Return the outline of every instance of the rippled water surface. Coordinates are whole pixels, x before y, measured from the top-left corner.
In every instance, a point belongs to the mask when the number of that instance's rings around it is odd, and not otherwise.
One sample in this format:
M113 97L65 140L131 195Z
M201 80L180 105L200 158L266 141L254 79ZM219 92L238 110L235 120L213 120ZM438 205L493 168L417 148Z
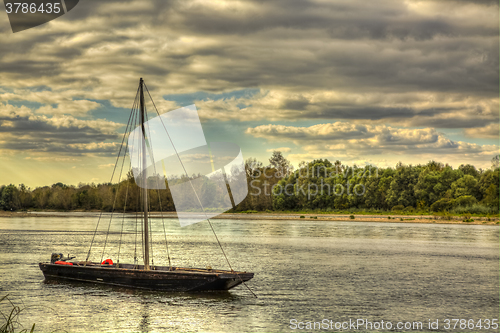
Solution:
M447 318L482 319L499 318L499 228L494 226L356 222L214 220L213 225L235 269L254 272L256 277L247 284L260 297L254 298L244 286L221 294L203 293L197 294L148 292L87 284L46 284L37 263L49 260L52 252L71 253L84 260L98 218L86 217L0 218L0 295L9 294L12 300L27 307L20 320L27 325L36 323L36 331L49 332L118 331L267 332L272 331L291 332L290 322L293 318L300 322L330 320L337 322L362 319L373 322L423 322L425 331L429 319L441 321L439 331L444 331L443 320ZM173 265L179 266L228 268L208 224L202 223L181 229L175 220L164 219ZM122 223L125 233L121 239L120 262L133 262L134 251L142 252L135 238L136 223L133 217L113 219L104 254L102 250L110 217L106 216L101 220L91 256L93 262L107 257L117 261ZM162 219L153 219L154 264L167 263Z

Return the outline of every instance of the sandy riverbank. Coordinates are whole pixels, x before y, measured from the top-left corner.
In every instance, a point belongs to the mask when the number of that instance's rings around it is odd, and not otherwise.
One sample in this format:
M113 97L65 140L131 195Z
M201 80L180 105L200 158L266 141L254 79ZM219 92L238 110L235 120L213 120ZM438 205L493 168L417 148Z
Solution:
M358 215L354 214L354 219L350 219L350 215L340 214L307 214L285 213L258 213L244 214L225 213L217 217L217 219L261 220L296 220L309 221L313 220L330 221L363 222L379 222L402 223L429 223L452 224L483 225L499 225L499 217L492 218L482 217L472 217L473 222L463 222L463 217L454 216L454 217L433 216L429 215L424 216L416 215ZM41 217L48 218L76 217L80 216L85 217L97 216L100 212L95 211L91 212L76 211L70 212L53 212L49 211L39 212L10 212L0 211L0 217L12 218L13 217ZM176 217L176 213L162 213L166 217ZM151 212L150 214L154 217L160 216L160 212Z
M398 215L358 215L354 214L354 219L350 219L350 215L340 214L279 214L266 213L244 214L231 214L227 213L217 217L218 218L231 219L251 219L260 220L264 219L285 220L301 220L305 221L310 220L336 221L359 222L386 222L393 223L397 222L402 223L437 223L456 224L497 225L499 219L497 218L488 220L488 218L482 217L473 217L474 221L472 222L463 222L463 217L452 217L449 220L439 216L420 216Z

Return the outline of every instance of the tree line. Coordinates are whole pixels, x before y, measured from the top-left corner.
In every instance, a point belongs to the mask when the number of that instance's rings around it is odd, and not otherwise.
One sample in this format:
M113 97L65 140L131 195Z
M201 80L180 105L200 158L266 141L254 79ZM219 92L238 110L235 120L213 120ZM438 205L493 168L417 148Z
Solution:
M301 162L297 171L280 152L274 152L267 165L252 158L246 160L245 169L248 185L248 196L233 211L288 211L307 210L340 211L360 209L365 210L439 212L490 214L497 214L499 210L499 156L493 158L491 168L485 170L476 168L469 164L464 164L455 169L449 165L433 161L423 165L406 165L400 162L395 167L379 168L372 165L360 166L348 166L339 161L332 162L326 159L319 159L309 162ZM130 171L125 180L117 183L67 185L60 183L31 189L22 184L17 186L12 184L0 187L0 209L9 211L37 209L68 210L138 211L141 206L140 191ZM175 211L175 206L167 182L165 190L148 190L150 211ZM212 191L209 182L203 182L198 191ZM224 194L220 191L214 191L213 195L215 201ZM182 177L174 182L186 181ZM228 185L228 192L232 193Z
M442 163L431 161L424 165L406 165L399 163L393 168L377 168L369 165L362 167L342 165L340 161L332 163L326 159L313 160L280 181L274 189L273 208L277 210L293 210L297 208L320 210L340 210L359 209L393 211L449 212L458 213L496 214L499 210L499 176L498 157L493 162L492 168L486 170L478 169L469 164L462 165L456 169Z

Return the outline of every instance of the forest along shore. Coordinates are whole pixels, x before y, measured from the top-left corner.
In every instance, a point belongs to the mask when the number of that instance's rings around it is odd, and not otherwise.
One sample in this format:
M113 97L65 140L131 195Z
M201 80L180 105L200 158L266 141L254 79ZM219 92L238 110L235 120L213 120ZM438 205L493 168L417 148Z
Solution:
M275 220L330 221L359 222L378 222L401 223L428 223L451 224L480 225L500 225L499 217L471 217L471 222L464 222L463 217L457 216L410 215L366 215L326 214L318 214L310 213L306 214L294 213L271 213L264 212L260 213L224 213L213 219L259 220ZM84 217L99 216L101 212L95 211L74 211L68 212L46 211L30 211L16 212L0 211L0 217L8 218L15 217L41 217L45 218L72 217ZM174 218L178 215L174 212L150 212L150 217L158 217L162 216ZM111 213L102 213L106 215ZM131 216L136 213L130 213Z

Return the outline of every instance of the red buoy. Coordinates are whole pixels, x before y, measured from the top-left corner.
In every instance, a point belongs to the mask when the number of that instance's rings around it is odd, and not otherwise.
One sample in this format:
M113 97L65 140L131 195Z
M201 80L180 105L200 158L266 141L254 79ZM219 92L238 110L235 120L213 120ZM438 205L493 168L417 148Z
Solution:
M112 259L108 259L104 260L101 264L102 265L113 265L113 263Z

